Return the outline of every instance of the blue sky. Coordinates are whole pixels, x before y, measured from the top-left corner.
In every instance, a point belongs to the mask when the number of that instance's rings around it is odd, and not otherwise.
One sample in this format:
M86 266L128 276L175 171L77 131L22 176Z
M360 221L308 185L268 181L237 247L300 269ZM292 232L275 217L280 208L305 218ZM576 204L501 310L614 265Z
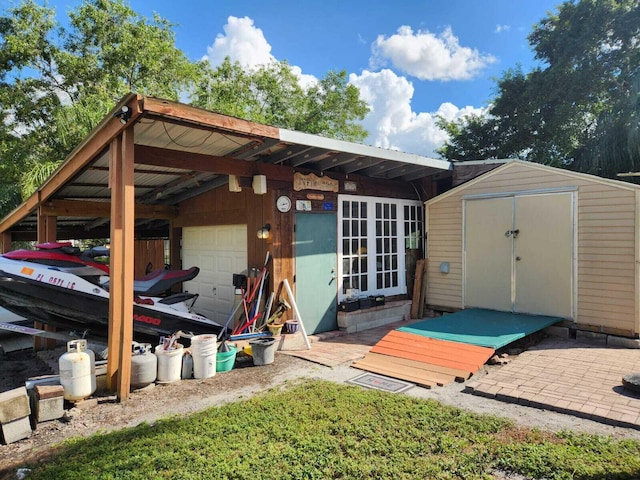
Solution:
M368 0L275 1L271 0L129 0L130 7L148 18L155 12L175 25L176 43L192 60L208 57L214 65L227 55L248 67L274 60L286 60L298 70L302 83L310 82L332 70L346 70L352 83L358 86L372 110L363 123L370 135L364 143L430 156L447 136L435 126L436 114L451 119L486 108L494 92L496 79L504 71L519 64L527 71L534 65L533 53L526 39L534 24L556 9L559 0L401 0L397 2ZM66 18L66 12L79 4L79 0L48 0L49 5L55 8L61 21ZM0 0L3 11L11 4L9 0Z

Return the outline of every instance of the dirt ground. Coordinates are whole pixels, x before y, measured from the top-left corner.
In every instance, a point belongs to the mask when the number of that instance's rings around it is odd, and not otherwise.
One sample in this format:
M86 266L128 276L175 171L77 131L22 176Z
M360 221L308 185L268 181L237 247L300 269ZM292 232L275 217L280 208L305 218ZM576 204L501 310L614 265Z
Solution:
M83 409L74 408L66 410L65 419L38 424L36 429L29 438L9 445L0 445L0 479L14 478L15 470L27 461L43 456L55 444L65 439L134 426L144 422L150 423L167 416L182 415L244 399L267 389L281 387L301 379L323 379L342 383L357 376L363 372L350 367L348 363L331 368L286 355L276 354L275 363L264 366L253 366L251 357L239 358L234 369L204 380L182 380L171 384L153 385L132 393L128 401L119 404L113 396L97 392L98 405ZM640 438L640 431L611 426L572 416L497 401L464 393L464 383L454 383L443 387L429 389L414 387L404 393L419 398L432 398L444 403L476 412L511 418L518 424L552 431L569 430L606 435L616 438ZM24 385L25 378L52 372L30 350L3 355L0 359L0 392ZM477 375L485 375L500 365L484 367Z

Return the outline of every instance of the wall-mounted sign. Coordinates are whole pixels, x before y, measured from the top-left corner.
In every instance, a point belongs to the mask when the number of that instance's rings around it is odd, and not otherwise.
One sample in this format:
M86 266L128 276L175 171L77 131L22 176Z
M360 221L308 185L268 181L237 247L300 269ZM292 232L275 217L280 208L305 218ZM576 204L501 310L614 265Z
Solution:
M312 209L310 200L297 200L296 203L296 210L299 211L311 211Z
M295 191L306 190L315 190L337 192L339 191L339 181L335 179L332 179L326 176L319 177L314 174L305 175L300 173L295 173L293 180L293 188Z
M357 190L357 186L356 182L350 181L345 181L344 184L344 190L347 191L355 191Z
M320 201L325 199L324 194L322 194L310 193L306 195L306 198L310 200L318 200Z
M323 202L323 210L326 211L333 211L334 209L334 203L332 202Z

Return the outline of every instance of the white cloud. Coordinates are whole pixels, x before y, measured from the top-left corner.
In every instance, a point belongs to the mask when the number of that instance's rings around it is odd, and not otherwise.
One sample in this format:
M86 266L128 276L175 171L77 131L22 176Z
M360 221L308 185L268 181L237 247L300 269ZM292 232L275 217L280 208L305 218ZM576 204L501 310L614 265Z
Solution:
M223 28L225 34L218 34L213 44L207 48L207 54L202 60L208 60L214 67L222 63L225 57L229 56L232 62L239 62L242 67L253 68L276 61L275 57L271 53L271 45L267 42L262 30L254 25L254 20L248 17L239 18L232 16L227 18L227 23ZM301 68L297 66L291 66L293 73L297 76L302 87L307 88L316 83L317 79L311 75L303 74Z
M496 25L495 33L500 33L505 32L510 30L510 25L503 25L497 24L499 25Z
M373 69L386 65L388 60L396 68L403 72L422 80L438 80L442 81L459 80L468 80L475 76L486 66L497 61L493 55L483 55L476 49L461 46L457 37L453 33L449 26L439 36L428 31L420 31L415 32L408 26L401 26L396 34L389 37L380 34L373 46L373 56L370 60L370 64Z
M443 103L436 112L427 112L417 113L411 110L411 102L414 92L413 85L404 77L398 76L390 70L384 69L378 72L363 71L362 75L350 74L350 82L359 88L363 99L370 105L371 109L362 124L370 133L365 143L380 147L434 157L436 149L440 147L447 138L447 134L436 125L437 117L441 116L450 121L472 113L483 114L485 110L472 107L459 108L450 103Z
M350 82L359 88L363 99L369 104L371 110L364 120L363 125L369 132L369 136L364 142L375 146L428 156L435 156L435 150L440 147L447 137L446 133L436 126L437 115L452 120L470 113L482 113L483 110L471 107L459 108L450 103L443 103L436 112L414 112L411 106L414 90L412 83L403 76L399 76L388 68L377 72L363 71L361 75L350 74ZM239 18L231 16L223 28L224 34L219 34L212 45L207 49L207 55L203 58L209 60L213 66L220 64L226 56L246 67L250 68L276 61L275 57L271 54L271 46L267 41L261 29L257 28L250 17ZM306 87L318 81L314 76L304 74L299 66L292 66L292 70L298 77L302 86ZM447 50L446 56L451 67L458 59L450 53L455 50ZM457 40L449 39L449 45L457 44ZM426 34L419 34L411 38L419 39Z
M226 56L230 57L233 62L238 61L242 66L249 67L254 67L272 62L274 58L271 54L271 46L267 41L261 29L254 26L254 21L248 17L239 18L231 16L228 18L227 23L223 28L225 34L218 34L213 44L207 48L207 54L203 59L208 59L213 66L221 64Z

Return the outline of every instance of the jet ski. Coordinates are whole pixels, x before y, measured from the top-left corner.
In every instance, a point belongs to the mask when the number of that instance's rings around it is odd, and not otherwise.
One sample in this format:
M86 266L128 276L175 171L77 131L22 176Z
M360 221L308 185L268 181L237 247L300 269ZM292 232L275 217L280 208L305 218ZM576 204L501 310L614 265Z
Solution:
M73 246L71 242L48 242L36 244L36 250L19 249L3 254L2 257L18 260L42 264L58 268L63 271L83 276L94 276L109 275L109 270L108 263L98 261L99 258L109 258L109 248L106 246L98 246L82 251L79 247Z
M89 335L106 338L108 329L109 297L108 267L97 262L88 253L83 255L74 250L64 251L52 247L31 251L26 250L10 252L0 256L0 305L13 313L35 321L70 330L85 332ZM141 278L134 280L134 294L133 317L134 338L145 339L171 335L178 331L196 334L220 334L223 328L220 324L194 312L193 307L198 295L190 293L167 294L173 284L194 279L199 273L198 266L185 270L157 270Z

